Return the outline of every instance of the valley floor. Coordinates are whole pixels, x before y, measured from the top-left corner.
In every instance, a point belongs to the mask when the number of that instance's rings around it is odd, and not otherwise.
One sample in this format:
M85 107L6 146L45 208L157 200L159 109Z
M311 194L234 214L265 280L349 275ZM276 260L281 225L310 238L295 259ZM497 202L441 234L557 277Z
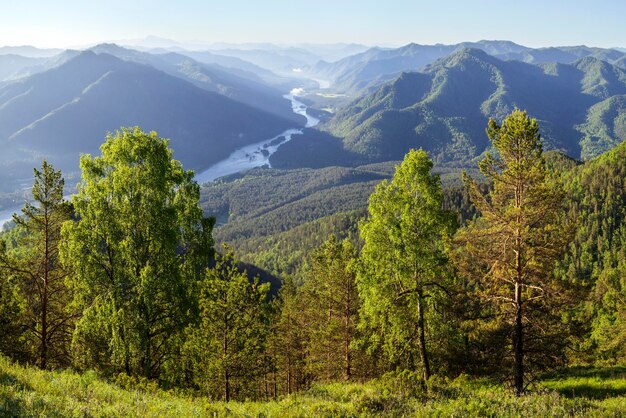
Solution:
M335 383L315 386L304 393L266 402L213 402L205 398L173 393L154 388L128 389L103 381L93 371L81 375L70 372L45 372L13 364L5 358L0 357L0 416L5 417L170 417L234 416L253 417L367 416L470 417L482 416L515 417L618 417L626 415L626 368L591 369L587 368L570 369L559 375L550 376L542 380L531 394L517 399L500 386L488 381L463 377L450 381L435 378L430 382L427 394L396 379L363 383Z

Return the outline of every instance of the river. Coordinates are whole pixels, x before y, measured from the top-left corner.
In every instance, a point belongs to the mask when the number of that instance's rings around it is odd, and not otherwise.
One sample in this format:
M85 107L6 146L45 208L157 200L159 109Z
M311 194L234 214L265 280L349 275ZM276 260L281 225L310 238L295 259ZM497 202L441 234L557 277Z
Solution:
M291 140L294 135L299 135L303 134L303 128L293 128L287 130L276 136L254 144L243 147L235 151L227 158L213 165L195 176L195 180L199 183L204 183L212 181L220 177L232 174L249 169L266 165L270 165L269 158L281 145ZM303 89L296 88L289 93L284 95L285 98L291 101L292 111L297 114L306 117L306 122L305 127L311 127L316 126L320 120L312 116L307 113L307 106L296 98L305 93ZM0 231L4 224L12 220L13 213L19 213L24 204L0 210ZM71 198L66 195L66 199Z
M235 151L227 158L217 163L196 175L195 180L200 184L212 181L220 177L236 173L256 167L264 166L265 165L270 166L269 157L276 152L279 147L292 139L293 135L301 135L304 129L298 128L293 128L287 130L276 136L241 148ZM307 106L296 98L304 93L304 89L295 88L290 93L282 96L291 101L293 112L306 118L306 123L305 127L311 127L316 126L320 120L312 116L307 113Z

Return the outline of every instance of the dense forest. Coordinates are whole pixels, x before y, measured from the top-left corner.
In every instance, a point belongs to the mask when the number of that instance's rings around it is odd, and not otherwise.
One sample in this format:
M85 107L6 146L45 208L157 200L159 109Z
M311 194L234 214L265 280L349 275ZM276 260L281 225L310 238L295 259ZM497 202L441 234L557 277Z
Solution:
M32 199L0 238L0 353L0 371L13 367L23 379L35 379L17 364L96 376L121 388L139 388L155 393L155 399L176 393L208 401L268 401L324 389L326 398L351 397L335 387L373 384L376 395L361 394L355 414L414 414L437 400L485 396L522 416L525 407L535 414L585 415L619 412L622 404L578 404L556 398L540 402L559 406L559 411L536 409L535 400L515 404L518 398L559 387L539 383L568 366L621 366L626 358L626 148L624 144L583 164L553 152L544 153L537 120L516 109L499 123L490 119L486 130L491 146L475 167L462 173L435 167L426 150L410 150L401 162L346 168L304 169L288 172L263 170L203 189L173 156L167 140L137 128L124 128L105 139L100 156L82 155L78 193L65 201L63 174L46 162L35 172ZM492 379L503 392L471 391L468 379ZM280 285L262 280L240 258L282 279ZM352 415L348 412L319 409L321 415ZM222 414L208 407L197 414ZM622 386L613 394L624 395Z

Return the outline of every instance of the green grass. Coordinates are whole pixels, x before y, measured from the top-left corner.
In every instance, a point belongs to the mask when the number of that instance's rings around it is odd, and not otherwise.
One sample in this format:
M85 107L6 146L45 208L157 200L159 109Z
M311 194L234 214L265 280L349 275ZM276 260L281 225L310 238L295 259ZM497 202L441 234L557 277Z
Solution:
M626 369L571 369L564 374L548 376L532 394L517 399L500 386L487 380L479 380L463 377L453 380L433 378L426 393L409 377L397 376L366 383L337 383L316 385L306 392L269 402L213 402L203 397L193 397L153 388L131 390L103 381L93 371L81 375L67 371L45 372L14 364L0 356L0 416L57 417L198 417L206 416L285 417L335 416L340 417L379 416L452 417L617 417L626 415Z
M566 397L571 398L583 397L589 399L604 399L620 397L624 398L626 395L626 367L600 368L578 367L580 368L570 368L563 374L555 374L547 376L542 383L544 387L553 390Z

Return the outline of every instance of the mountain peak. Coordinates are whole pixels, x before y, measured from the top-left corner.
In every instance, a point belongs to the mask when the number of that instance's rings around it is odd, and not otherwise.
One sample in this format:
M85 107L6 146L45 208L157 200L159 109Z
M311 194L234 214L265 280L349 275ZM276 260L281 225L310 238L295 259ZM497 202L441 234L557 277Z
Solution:
M120 66L124 65L124 61L109 53L97 53L91 50L86 50L77 53L75 56L70 55L62 60L56 68L58 69L63 68L71 69L76 72L81 73L85 71L100 71L103 69L111 70L120 68Z
M126 48L114 43L102 43L88 49L97 54L109 54L119 58L129 57L141 54L140 52L130 49Z
M480 49L464 46L454 51L448 56L438 59L434 63L427 67L426 71L442 67L453 67L466 64L471 61L491 62L497 59Z
M102 50L117 49L115 50L123 49L127 49L122 47L115 43L100 43L88 49L93 51Z
M580 69L583 69L588 68L591 66L609 66L610 64L596 57L592 56L586 56L579 59L575 62L574 61L574 66Z

